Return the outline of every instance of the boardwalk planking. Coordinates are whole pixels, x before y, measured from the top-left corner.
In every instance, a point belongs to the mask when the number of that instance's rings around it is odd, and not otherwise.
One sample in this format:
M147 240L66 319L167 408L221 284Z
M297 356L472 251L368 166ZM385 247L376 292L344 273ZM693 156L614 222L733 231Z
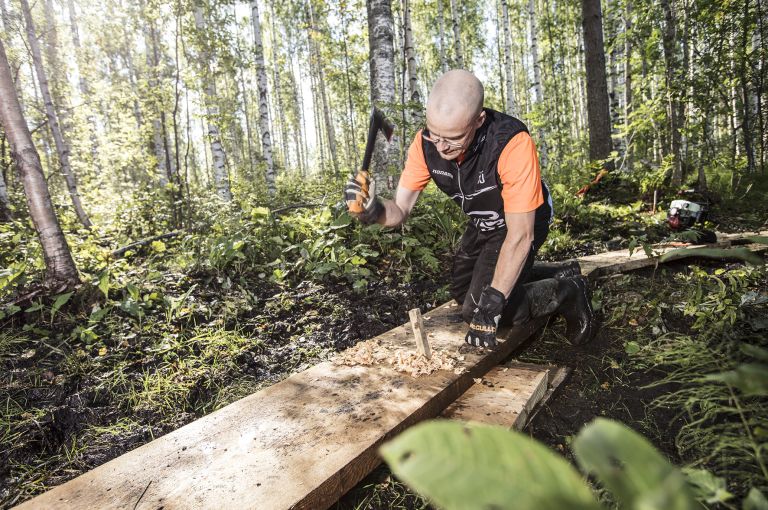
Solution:
M462 364L468 371L459 375L445 370L415 379L384 365L350 367L324 362L217 411L92 470L21 505L21 508L132 508L139 501L138 508L247 508L262 509L303 508L310 509L327 508L380 463L376 450L382 442L419 421L437 416L471 386L474 378L482 377L542 325L536 322L512 331L498 349L491 351L469 350ZM423 320L434 350L454 352L462 344L466 328L456 304L446 304L426 315ZM409 327L401 326L377 338L384 344L413 350L413 338Z

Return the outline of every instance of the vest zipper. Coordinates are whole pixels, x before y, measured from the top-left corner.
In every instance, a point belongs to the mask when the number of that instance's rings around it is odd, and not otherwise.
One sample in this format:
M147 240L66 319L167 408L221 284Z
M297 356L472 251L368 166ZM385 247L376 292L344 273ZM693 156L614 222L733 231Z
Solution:
M462 212L466 213L465 206L464 208L465 202L465 196L463 192L463 190L461 186L461 179L460 170L458 162L454 161L455 166L456 164L457 176L457 182L459 189L461 197L461 204Z

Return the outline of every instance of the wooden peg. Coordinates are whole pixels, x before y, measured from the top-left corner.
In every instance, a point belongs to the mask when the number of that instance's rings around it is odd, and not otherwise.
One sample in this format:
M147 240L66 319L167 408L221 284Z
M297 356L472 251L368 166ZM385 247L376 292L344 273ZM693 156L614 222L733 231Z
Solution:
M422 316L419 308L416 308L409 311L409 314L411 323L416 341L417 352L428 359L431 359L431 350L426 333L425 334Z

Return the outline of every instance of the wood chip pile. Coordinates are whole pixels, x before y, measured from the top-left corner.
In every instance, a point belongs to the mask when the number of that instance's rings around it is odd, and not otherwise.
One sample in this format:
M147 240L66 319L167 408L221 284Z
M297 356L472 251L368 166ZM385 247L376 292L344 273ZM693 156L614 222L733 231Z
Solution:
M361 365L366 366L385 363L391 366L399 372L407 373L414 377L431 374L438 370L450 370L459 375L467 370L458 364L466 358L459 352L452 354L433 350L430 360L415 352L400 348L394 349L382 344L373 338L359 343L334 357L333 362L338 365L355 366Z

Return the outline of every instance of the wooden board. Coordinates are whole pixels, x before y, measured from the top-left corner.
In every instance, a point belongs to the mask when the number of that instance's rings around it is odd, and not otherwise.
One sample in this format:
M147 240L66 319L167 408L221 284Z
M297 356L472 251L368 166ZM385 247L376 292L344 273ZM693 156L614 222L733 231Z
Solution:
M497 425L520 430L525 426L530 413L545 394L549 386L550 372L555 372L554 367L549 367L512 362L496 367L483 377L481 382L477 382L455 402L441 414L445 418Z
M592 279L617 273L655 266L662 254L672 250L681 248L681 246L666 244L653 245L654 254L648 256L640 245L634 249L631 255L628 249L602 253L583 257L578 259L582 269L582 273ZM685 248L723 248L747 242L745 237L755 235L768 235L768 230L757 233L750 233L718 235L718 242L712 244L683 246Z
M325 509L381 463L376 451L382 442L417 422L437 416L473 384L473 378L482 377L543 324L540 320L512 330L507 338L493 351L470 349L461 363L468 371L458 375L452 371L442 371L415 379L386 365L346 367L324 362L234 403L128 453L22 504L19 508L99 508L141 508L188 508ZM454 352L461 345L467 328L460 316L460 307L450 302L424 316L424 325L434 352ZM403 325L377 338L385 345L413 350L411 330Z

